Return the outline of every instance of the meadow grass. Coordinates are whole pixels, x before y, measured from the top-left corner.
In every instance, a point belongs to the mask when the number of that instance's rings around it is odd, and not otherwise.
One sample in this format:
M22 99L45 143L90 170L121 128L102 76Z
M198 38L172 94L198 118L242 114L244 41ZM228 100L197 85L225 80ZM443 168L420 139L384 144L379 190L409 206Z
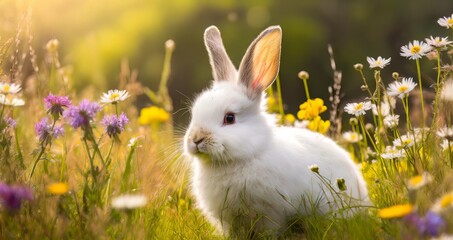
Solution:
M119 90L109 91L101 95L89 87L79 94L72 88L66 65L62 66L58 59L58 40L50 40L46 47L47 55L43 63L38 63L32 47L26 48L34 72L27 78L23 77L26 58L20 58L20 39L5 41L0 49L2 64L11 58L9 74L2 73L0 89L0 181L0 202L2 206L0 217L0 239L229 239L215 230L196 208L188 188L187 177L189 172L182 158L182 144L174 132L172 117L173 108L167 87L174 42L167 42L161 83L157 91L152 91L139 83L135 72L124 62L121 68ZM277 92L268 89L268 109L280 117L281 124L307 128L330 136L345 147L360 167L367 181L373 206L351 217L344 218L334 213L321 215L316 212L293 217L286 232L271 234L262 238L307 239L425 239L453 234L453 170L453 113L452 44L445 38L430 38L423 42L412 42L401 48L401 55L407 57L410 65L414 59L415 77L380 73L392 60L380 57L367 59L370 69L360 64L354 65L363 84L362 88L364 97L358 102L347 104L340 108L341 73L336 68L331 48L329 48L335 84L328 89L330 94L330 120L323 120L321 116L328 108L322 99L309 97L310 80L307 71L299 74L307 98L297 114L285 114L280 86L284 81L277 80ZM137 96L144 93L149 97L153 105L139 111L134 105ZM439 25L452 29L451 18L439 19ZM434 92L433 102L423 98L425 92ZM237 238L251 238L250 232L238 232ZM430 61L431 68L421 69L420 61ZM419 99L419 105L409 99ZM342 122L347 122L350 126L342 127Z

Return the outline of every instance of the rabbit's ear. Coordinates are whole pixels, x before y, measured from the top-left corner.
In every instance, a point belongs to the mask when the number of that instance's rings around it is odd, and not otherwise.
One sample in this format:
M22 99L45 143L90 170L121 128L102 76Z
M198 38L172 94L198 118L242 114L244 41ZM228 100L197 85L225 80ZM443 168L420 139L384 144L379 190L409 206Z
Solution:
M236 69L229 58L225 50L221 37L220 32L216 26L210 26L205 30L204 39L207 50L209 54L210 63L212 68L212 73L215 81L225 81L223 80L232 81L236 81L237 77L237 73Z
M262 32L251 44L241 62L239 69L239 81L247 87L248 96L252 99L259 97L264 90L271 85L277 76L279 70L281 46L282 32L280 26L271 26Z

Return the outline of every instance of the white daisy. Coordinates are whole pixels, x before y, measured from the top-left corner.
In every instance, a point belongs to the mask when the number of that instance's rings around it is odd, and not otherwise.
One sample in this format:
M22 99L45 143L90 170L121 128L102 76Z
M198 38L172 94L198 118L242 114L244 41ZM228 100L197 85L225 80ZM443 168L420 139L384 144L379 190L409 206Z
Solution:
M448 41L448 37L442 37L444 38L437 37L433 38L432 36L429 38L425 38L426 43L432 46L433 47L437 48L441 48L445 47L450 44L453 43L452 41Z
M390 107L395 108L395 106L396 102L394 98L390 98L391 105L385 98L385 101L381 102L381 105L379 109L375 104L372 104L372 111L374 115L378 116L379 114L384 117L390 114L390 109L392 108Z
M343 139L348 142L351 143L356 143L362 139L362 138L361 134L356 133L358 132L347 131L342 134Z
M0 104L4 104L3 105L16 107L17 106L23 106L25 104L24 100L23 100L19 98L15 97L11 99L2 94L0 94Z
M442 89L440 93L440 98L444 101L446 101L453 102L453 79L450 78L450 79L443 84Z
M407 96L408 96L409 92L413 90L417 85L413 80L412 78L403 78L401 82L396 81L388 85L388 95L391 96L397 96L402 99L403 98Z
M403 148L413 146L415 142L414 140L414 136L408 135L403 135L393 141L393 145L398 148Z
M424 172L422 175L418 175L410 178L408 181L408 188L411 190L415 190L420 188L424 186L432 181L432 177L428 172Z
M383 120L385 126L387 126L389 128L396 128L398 126L399 122L399 115L387 115Z
M358 116L363 115L365 115L366 111L371 109L372 105L370 101L365 101L367 102L354 103L350 103L346 104L345 108L344 108L346 112L352 115Z
M436 132L436 133L438 137L443 138L448 138L453 139L453 127L449 127L445 126L441 128Z
M127 194L125 195L118 196L112 199L111 204L112 208L119 209L133 209L145 206L147 202L147 198L143 195L136 194L136 195Z
M138 143L138 137L133 137L135 138L131 138L129 141L127 146L130 148L136 147Z
M440 26L445 27L448 29L449 28L453 28L453 14L449 17L443 17L439 19L438 20L437 22Z
M432 50L431 46L421 41L415 40L413 42L409 42L409 44L401 47L401 51L400 55L404 57L406 57L412 60L419 59L423 57L425 55L430 51Z
M371 57L367 57L367 60L370 66L368 66L372 69L374 68L378 68L382 69L390 63L391 59L392 58L385 59L380 56L376 59L375 59Z
M452 151L453 149L453 141L449 141L446 139L444 139L441 144L442 151L446 151L448 150Z
M445 194L434 203L430 210L436 213L441 213L445 211L450 210L453 208L453 192L448 192L450 193Z
M7 83L1 82L0 85L0 93L5 94L15 94L21 90L21 86L17 84L11 83Z
M121 90L113 89L115 90L110 90L106 93L103 93L103 95L101 98L100 102L103 103L110 103L114 104L118 102L123 101L129 97L130 96L129 93L125 90Z
M405 153L404 150L396 148L395 146L387 146L384 152L385 153L381 153L381 157L385 159L398 159L403 158L405 157Z

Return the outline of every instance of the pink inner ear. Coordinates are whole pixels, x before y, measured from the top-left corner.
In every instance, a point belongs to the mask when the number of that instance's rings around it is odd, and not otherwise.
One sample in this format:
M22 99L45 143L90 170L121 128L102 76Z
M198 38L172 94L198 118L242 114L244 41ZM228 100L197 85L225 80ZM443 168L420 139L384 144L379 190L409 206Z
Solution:
M256 70L259 70L255 72L259 73L257 75L252 82L252 85L251 85L254 90L258 88L258 87L262 88L263 87L261 83L262 82L262 78L264 77L266 73L269 69L270 66L267 61L260 65L259 69ZM259 89L262 90L264 89Z

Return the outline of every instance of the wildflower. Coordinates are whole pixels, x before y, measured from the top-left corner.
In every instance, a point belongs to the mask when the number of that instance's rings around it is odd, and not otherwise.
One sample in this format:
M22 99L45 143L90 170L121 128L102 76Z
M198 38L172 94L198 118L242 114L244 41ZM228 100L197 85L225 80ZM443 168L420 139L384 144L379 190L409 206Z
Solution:
M90 123L94 118L97 112L99 112L101 108L100 107L98 103L88 101L88 100L85 99L80 102L79 106L71 106L63 112L63 117L67 119L72 127L76 130L79 126L80 127L84 128L89 126Z
M413 82L413 79L411 78L403 78L401 82L398 82L396 81L388 85L388 95L391 96L397 96L401 99L407 96L408 96L409 92L413 90L417 84Z
M59 119L57 118L63 114L64 108L68 108L71 104L71 100L66 96L57 96L50 93L44 100L46 109L53 117L54 115L54 119Z
M134 148L137 147L138 141L138 137L133 137L135 138L131 138L129 141L127 146L130 148Z
M299 106L300 110L297 114L298 119L303 120L309 120L314 118L318 116L322 113L328 109L325 105L324 107L324 102L323 100L319 98L314 98L316 99L309 99L305 102Z
M397 127L399 123L399 115L395 115L391 114L393 115L388 115L383 119L384 125L388 127L388 128L392 128L393 129Z
M367 101L366 102L354 103L350 103L346 104L345 108L344 108L346 112L357 117L361 115L365 115L366 111L371 109L371 102Z
M445 27L448 29L451 28L453 28L453 15L452 13L451 17L445 17L439 18L437 22L440 26Z
M405 157L405 153L403 150L399 149L398 149L394 146L387 146L384 152L385 153L381 153L381 157L385 159L398 159L403 158Z
M127 195L122 195L114 198L113 200L112 198L111 204L112 208L119 209L124 209L129 210L145 206L147 202L147 198L143 195L135 195L125 194Z
M47 139L50 140L48 137L52 137L57 138L63 135L64 134L64 130L62 126L52 125L48 123L48 119L44 117L41 121L35 124L35 131L36 133L39 137L40 141L43 141Z
M8 106L16 107L17 106L23 106L25 104L24 100L20 99L21 98L14 97L11 99L2 94L0 94L0 104L2 104Z
M374 68L378 68L382 69L390 63L391 59L392 58L385 59L380 56L376 59L375 59L371 57L367 57L367 60L370 66L368 66L372 69Z
M435 202L431 208L431 212L432 211L436 213L441 213L445 211L453 208L453 193L451 192L444 195Z
M125 126L129 121L129 120L125 114L121 112L121 114L118 118L118 116L114 114L110 115L106 115L101 122L104 126L109 137L116 137L123 131Z
M415 190L420 188L424 186L432 181L432 178L430 174L426 172L421 175L419 175L412 177L408 180L408 188L412 190Z
M157 123L162 123L167 122L170 118L170 116L168 112L161 108L154 106L153 106L141 109L140 115L138 121L139 124L144 125L151 125Z
M413 146L415 142L414 136L408 135L403 135L393 141L393 145L398 148L402 148L409 147Z
M292 125L293 125L296 119L294 115L292 114L286 114L284 118L285 125L286 124L291 126Z
M376 107L378 106L374 104L372 104L372 111L374 115L378 116L379 114L384 117L390 114L391 105L393 109L394 108L396 103L394 99L395 98L390 98L390 104L387 100L382 102L381 101L380 107Z
M344 178L340 178L336 180L337 187L338 187L340 191L346 191L347 189L347 187L345 183L345 179Z
M453 151L453 141L450 141L446 139L444 139L441 144L441 147L443 151L448 151L446 150Z
M64 194L68 192L68 185L65 183L60 182L51 184L47 187L47 191L52 194L59 195L60 195Z
M347 131L342 134L343 139L350 143L356 143L362 139L362 138L361 134L356 133L358 132Z
M453 140L453 127L449 127L445 126L441 128L436 132L436 135L441 138Z
M430 38L425 38L426 43L432 46L432 47L439 48L443 48L452 43L453 43L452 41L448 41L448 37L441 37L443 38L437 37L433 38L431 35Z
M453 102L453 79L449 79L449 80L445 82L440 93L440 99L444 100L442 101Z
M33 195L31 189L27 188L28 187L16 186L10 186L3 183L0 183L0 204L8 210L11 211L15 211L19 210L22 204L22 202L26 200L29 201L33 200Z
M315 173L319 173L319 166L315 164L311 164L313 165L309 165L308 168L309 170Z
M11 83L6 83L0 82L0 93L3 94L14 94L18 93L21 89L21 86L17 84Z
M355 70L360 71L363 69L363 64L357 63L359 64L356 64L353 66Z
M427 44L421 41L415 40L413 42L409 42L409 44L401 47L401 51L400 55L404 57L406 57L412 60L419 59L426 55L432 48Z
M409 225L413 226L413 228L417 230L420 235L425 236L438 236L440 232L445 226L445 221L441 216L436 213L429 211L424 217L420 217L417 213L413 212L405 216L404 219Z
M409 214L413 211L414 208L412 204L399 204L401 205L396 205L378 210L378 213L377 213L380 218L388 219L393 218L400 218L405 216Z
M175 48L175 44L174 40L170 39L165 42L165 47L170 50L173 50Z
M59 42L58 39L52 39L48 41L45 47L48 52L53 53L57 52L59 46Z
M308 72L304 71L300 71L298 74L299 79L304 80L305 80L309 79L309 75Z
M110 90L106 93L103 93L103 95L101 98L100 102L103 103L110 103L115 104L121 101L123 101L127 99L130 95L129 94L126 90L121 90L113 89L115 90Z
M309 129L313 131L320 132L318 133L324 134L326 133L330 126L330 122L329 120L323 121L319 115L312 120L309 123L307 127Z
M392 74L392 78L395 78L393 79L398 80L399 76L399 73L397 72L393 72Z
M13 118L9 117L5 117L7 118L3 118L3 120L2 124L4 124L4 128L8 128L13 129L15 128L17 123L16 122Z

